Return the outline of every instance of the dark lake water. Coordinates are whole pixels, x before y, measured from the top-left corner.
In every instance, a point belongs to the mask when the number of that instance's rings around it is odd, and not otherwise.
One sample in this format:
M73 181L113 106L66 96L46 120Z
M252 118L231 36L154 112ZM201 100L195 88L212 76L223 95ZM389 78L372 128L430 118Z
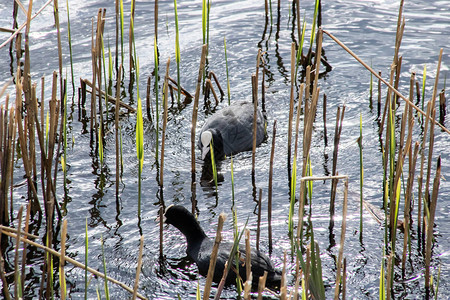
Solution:
M115 193L115 143L113 133L106 136L104 183L102 187L99 165L90 142L90 134L84 131L86 124L80 121L77 105L72 105L70 111L67 187L68 254L82 263L85 259L84 244L86 219L89 233L89 266L102 271L101 240L103 236L108 275L130 286L134 284L139 247L139 231L143 232L145 240L140 292L151 299L194 299L197 285L204 286L205 278L196 274L196 266L186 259L184 240L176 229L167 226L164 235L165 262L159 262L159 225L155 221L159 207L154 126L144 119L144 164L142 178L142 211L140 225L137 218L138 168L135 145L135 114L125 115L121 118L123 146L123 171L118 200ZM278 25L276 14L276 3L272 3L274 13L273 26L269 23L265 32L264 1L212 1L210 20L208 69L215 72L222 86L226 88L226 74L223 41L226 36L232 102L251 99L251 75L255 70L257 50L262 49L267 64L266 83L266 106L268 121L268 140L257 149L255 187L263 191L263 215L267 212L268 173L274 119L277 123L273 186L273 251L271 256L277 268L282 269L283 252L290 249L288 233L289 189L287 163L287 139L290 84L290 50L293 34L292 1L282 1ZM365 212L363 241L359 241L359 150L358 143L360 114L362 119L364 162L364 199L379 208L382 204L382 155L379 142L376 105L369 107L369 73L329 37L324 37L323 48L333 70L320 79L321 95L327 94L327 128L328 146L324 145L323 102L319 101L312 139L311 159L313 175L322 176L331 174L334 130L337 108L345 104L346 108L339 150L338 172L349 176L349 202L344 255L347 259L347 298L352 299L373 299L378 297L380 268L384 229ZM393 56L399 1L323 1L322 22L324 28L336 36L387 79ZM450 62L450 1L405 1L404 12L406 26L400 53L403 57L400 90L404 95L408 95L410 73L415 71L421 86L424 64L427 68L426 99L431 97L440 47L444 49L438 90L443 89ZM191 208L190 126L192 115L192 103L181 111L171 110L167 127L163 196L166 205L177 204ZM92 79L91 46L91 21L96 19L98 8L106 8L105 46L110 45L115 57L115 18L113 1L72 1L70 10L75 86L79 87L79 78ZM338 192L336 227L333 232L328 231L331 182L314 182L312 216L316 241L320 244L327 299L333 297L342 205L342 186ZM181 85L194 95L202 43L201 20L201 1L178 1L181 57ZM52 10L50 6L32 22L30 39L32 80L38 82L45 75L47 98L51 93L50 85L52 72L58 69L57 39ZM213 188L196 185L198 219L209 237L215 235L218 215L223 211L229 215L223 231L224 239L233 239L230 159L221 164L222 178L216 196ZM448 182L442 177L436 213L432 274L437 277L437 268L441 266L439 290L442 299L450 296L449 228L450 190ZM135 23L136 52L139 58L141 98L145 99L145 86L154 69L154 1L137 1ZM254 243L256 234L257 210L251 176L251 152L234 156L235 203L239 225L242 229L247 219ZM424 296L424 260L417 251L417 232L414 226L412 253L404 278L397 267L394 287L396 298L418 299ZM176 79L174 14L172 1L159 1L159 26L160 74L163 79L167 58L171 58L170 74ZM436 127L432 172L434 178L437 156L442 155L442 176L449 174L450 136ZM42 259L39 251L30 257L27 298L37 297ZM84 296L84 270L67 266L68 292L75 300ZM64 64L63 71L70 78L70 69L67 30L66 4L61 2L60 12ZM7 46L0 50L0 87L10 80L12 64ZM314 1L301 1L301 15L306 17L307 30L305 42L309 41L314 5ZM11 27L12 1L1 1L0 6L0 27ZM129 93L129 75L127 71L123 87L124 101L136 107L136 87ZM26 188L25 184L14 189L16 209L25 202ZM263 217L260 248L268 253L267 218ZM125 299L129 293L110 283L111 299ZM90 299L95 297L97 287L103 295L103 280L92 280L89 289ZM58 202L64 200L63 177L60 171L57 183ZM125 40L128 40L130 1L125 1ZM14 179L16 183L23 181L23 169L20 159L16 164ZM288 259L288 285L293 287L295 265ZM205 108L200 100L198 130L206 119ZM237 298L235 288L230 286L221 295L229 299ZM422 136L421 129L416 123L413 143ZM69 103L78 101L78 96L69 89ZM45 1L35 0L33 6L35 12ZM198 152L197 175L199 179L201 166ZM128 70L128 51L125 55L125 70ZM9 34L1 33L1 41L5 40ZM337 245L330 244L334 233ZM228 105L225 99L218 108ZM25 20L20 11L20 24ZM450 127L448 117L443 124ZM387 91L383 86L383 101ZM114 129L112 121L107 126ZM417 182L414 189L417 198Z

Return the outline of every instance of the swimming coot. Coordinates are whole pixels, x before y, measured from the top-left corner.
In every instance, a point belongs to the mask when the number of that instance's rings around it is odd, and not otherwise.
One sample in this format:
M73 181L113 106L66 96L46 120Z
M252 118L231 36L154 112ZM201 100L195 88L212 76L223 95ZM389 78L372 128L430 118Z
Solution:
M253 122L254 106L251 102L242 101L233 104L218 111L207 119L200 132L197 146L202 152L202 160L210 156L210 142L212 138L214 149L214 158L218 160L224 159L227 156L244 151L252 150L253 144ZM257 120L256 141L257 147L264 140L266 132L266 122L262 113L258 108L257 113Z
M209 239L192 213L182 206L171 205L166 210L165 215L165 223L171 224L181 231L187 239L187 255L196 262L200 275L207 276L212 248L213 250L214 240ZM279 289L281 282L281 273L273 268L273 264L267 256L259 251L251 249L251 267L253 280L252 285L256 288L260 276L263 276L265 270L268 272L266 283L266 287L274 289ZM233 243L227 242L221 242L219 248L213 279L214 282L220 282L225 267L225 263L228 259ZM239 250L241 254L241 263L239 267L239 273L244 282L246 279L246 272L244 263L246 254L245 247L240 245ZM234 271L230 270L226 279L226 285L236 284L236 275Z

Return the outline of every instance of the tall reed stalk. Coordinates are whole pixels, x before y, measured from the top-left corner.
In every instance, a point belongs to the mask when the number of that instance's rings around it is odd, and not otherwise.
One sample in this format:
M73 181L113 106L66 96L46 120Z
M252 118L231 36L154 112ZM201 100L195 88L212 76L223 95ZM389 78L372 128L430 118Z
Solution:
M66 0L67 18L68 36L69 51L70 57L71 76L72 82L73 94L75 91L74 75L73 68L73 64L72 45L71 35L70 22L70 17L69 4L69 0Z
M180 100L181 96L180 72L180 54L179 35L178 17L177 10L177 2L178 1L174 0L174 4L175 24L176 29L175 46L175 54L177 66L177 79L178 89L177 87L178 93L177 100L179 105L181 104Z
M143 126L142 103L139 93L139 60L137 60L136 68L137 88L137 97L138 101L137 104L136 127L136 147L138 162L138 215L140 218L141 208L141 183L142 179L141 179L143 164L144 157L143 140Z
M154 125L156 132L156 140L155 145L156 149L155 152L155 158L157 162L158 160L159 146L159 81L158 68L159 70L158 63L158 52L156 36L154 38L154 61L155 67L154 71L155 77L155 116L156 124L154 124Z

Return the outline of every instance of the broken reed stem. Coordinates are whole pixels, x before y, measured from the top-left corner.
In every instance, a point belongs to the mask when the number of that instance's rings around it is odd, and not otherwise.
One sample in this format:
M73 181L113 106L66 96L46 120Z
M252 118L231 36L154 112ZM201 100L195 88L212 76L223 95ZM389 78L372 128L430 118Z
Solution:
M135 109L129 105L121 101L120 102L120 96L118 101L117 99L117 95L116 98L106 94L104 91L100 90L98 90L98 93L102 95L103 97L107 97L108 102L115 104L113 105L117 105L118 102L119 104L119 106L125 108L131 113L135 113L136 111L136 109ZM85 83L87 85L92 88L93 86L93 84L87 79L81 79L81 81ZM92 94L94 92L94 88L92 91L86 91ZM118 81L118 84L120 88L120 81Z
M191 132L191 168L192 184L194 184L196 179L195 178L195 137L197 121L198 111L198 105L200 94L200 89L202 82L203 70L205 65L207 49L207 45L205 43L202 47L202 52L201 56L198 76L194 100L192 117Z
M368 65L363 61L343 43L338 39L326 30L322 30L325 33L352 56L362 65L368 70L376 77L393 91L396 95L402 99L414 108L418 112L424 116L425 116L431 121L435 124L439 126L442 130L449 134L450 134L450 130L445 127L436 120L433 119L429 116L427 117L425 112L418 107L407 98L404 96L390 84L387 82L379 75ZM440 52L438 66L438 71L440 70L441 60L443 49L441 47Z
M137 292L139 284L139 280L142 264L143 247L144 241L144 237L145 236L141 235L140 240L139 254L138 258L138 262L136 272L136 277L135 281L133 294L132 299L135 300L137 296Z
M170 58L169 58L166 65L166 72L164 81L163 94L163 105L164 109L163 114L163 124L161 148L161 158L160 175L159 184L161 188L163 185L164 158L165 142L166 133L168 108L168 78L170 63Z
M120 83L122 79L122 64L120 64L118 71L118 75L116 85L116 95L115 116L115 136L116 158L116 197L119 197L119 192L120 172L120 154L119 141L119 107L118 103L120 103Z
M257 121L258 113L257 109L258 105L257 88L257 76L253 73L251 78L252 82L253 100L254 111L253 109L253 134L252 155L252 174L254 177L255 173L255 160L256 148L257 128Z
M335 288L334 299L339 299L339 295L340 287L339 289L341 278L341 272L343 256L344 244L345 240L346 226L347 207L348 191L348 180L347 178L344 182L344 197L343 210L342 221L341 232L340 245L337 263L336 280L336 284Z
M426 246L425 251L426 249L425 272L425 286L428 290L430 287L430 269L431 253L433 234L433 230L435 214L437 201L438 192L440 183L441 169L441 158L439 155L437 163L435 179L434 179L432 195L430 204L429 209L429 216L427 222L427 233Z
M267 271L264 271L264 275L259 277L258 292L258 296L257 300L262 300L262 292L264 291L267 277L268 273Z
M262 200L262 190L260 187L259 192L258 210L257 225L256 242L256 248L258 252L259 250L260 230L261 218Z
M272 226L271 222L272 218L272 197L273 175L273 164L275 148L276 132L276 128L277 120L274 120L273 128L272 143L270 158L269 174L268 191L268 230L269 248L269 252L273 251L272 250Z
M22 245L23 250L22 255L22 264L21 268L22 272L21 277L21 286L24 287L25 277L25 272L27 253L27 246L26 242L23 242L23 247ZM24 231L21 232L21 234L25 236L25 239L28 233L29 227L29 223L31 206L29 202L27 205L27 207L25 221L25 226Z
M343 122L345 111L345 104L342 108L342 113L341 111L341 107L338 107L336 118L335 132L334 141L333 157L332 172L332 176L337 175L337 170L338 150ZM337 181L333 180L331 190L330 207L329 212L333 219L335 212L335 201L336 193Z
M212 282L218 253L220 243L222 239L222 238L221 234L224 222L226 218L225 214L221 213L219 216L217 229L216 236L214 243L209 265L206 282L205 285L203 297L203 300L205 300L209 299L210 291Z
M128 292L133 293L133 289L130 288L123 283L110 277L106 276L102 273L94 269L87 267L87 271L91 273L96 276L100 277L113 283L128 291ZM62 255L55 250L35 242L29 240L21 236L20 235L20 240L30 245L41 249L58 258ZM76 267L86 270L86 266L83 264L75 260L68 256L65 256L65 261L70 263ZM13 238L17 238L17 234L11 233L13 232L4 231L0 227L0 233L4 234ZM142 295L138 293L137 297L141 299L147 299Z
M245 244L246 254L245 258L246 274L246 281L247 279L247 282L251 275L251 256L250 237L250 231L247 229L245 229Z
M19 266L19 251L20 239L19 239L21 232L21 226L23 209L23 205L21 206L20 206L17 218L18 218L18 223L16 239L15 253L14 260L15 271L14 272L14 294L17 299L21 297L18 295L23 295L23 286L20 286L20 292L18 287L20 271Z
M320 93L320 88L318 88L313 91L312 102L308 109L308 114L305 113L305 122L303 138L303 152L302 156L303 160L302 169L302 178L304 178L306 174L307 170L307 163L311 144L312 130L314 118L316 111L319 93ZM299 215L297 231L297 238L300 239L302 233L303 225L303 219L305 200L305 192L306 188L305 183L301 180L300 191L300 202L298 214ZM308 101L305 100L305 106L307 106Z

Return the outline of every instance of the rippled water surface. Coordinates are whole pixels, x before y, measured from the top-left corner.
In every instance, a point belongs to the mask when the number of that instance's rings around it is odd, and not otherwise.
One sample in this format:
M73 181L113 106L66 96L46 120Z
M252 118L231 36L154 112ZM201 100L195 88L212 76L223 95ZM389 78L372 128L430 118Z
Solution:
M68 221L67 254L79 261L85 261L85 224L87 220L89 236L89 266L102 271L101 236L104 240L104 250L108 275L130 286L134 284L139 247L139 232L143 233L145 240L140 292L151 299L195 298L197 283L204 287L205 278L196 274L196 266L186 258L184 240L176 229L167 226L164 235L164 261L159 260L159 227L156 219L159 207L158 168L155 162L155 131L152 123L144 119L144 167L142 177L142 219L137 218L138 172L135 145L135 114L121 116L123 151L123 170L118 199L115 192L115 146L113 122L109 122L105 145L105 165L102 176L90 137L87 117L82 115L78 107L78 91L73 92L69 83L69 123L69 132L66 217ZM290 50L295 32L291 1L282 1L279 20L276 16L276 2L272 3L274 14L273 25L265 23L264 1L212 1L210 20L208 69L215 72L222 86L227 87L223 41L226 37L232 101L251 100L251 75L255 70L257 52L260 48L267 64L266 81L266 106L268 121L268 140L257 149L255 183L251 179L251 153L242 153L234 157L235 202L240 229L247 221L254 242L257 219L256 191L262 190L264 216L267 210L268 174L274 120L277 124L273 185L273 251L271 256L277 268L281 269L283 252L290 249L288 234L289 188L287 162L287 140L290 85ZM382 205L382 169L375 90L373 109L369 101L370 74L346 52L326 36L323 42L326 57L334 69L320 79L321 94L312 139L311 160L313 174L319 176L331 174L334 131L337 108L345 104L346 108L339 150L338 172L349 176L349 204L344 254L347 260L347 298L372 299L378 297L384 230L368 213L364 213L364 238L359 241L359 120L362 115L364 163L364 199L378 207ZM322 26L337 37L387 79L393 56L399 1L323 1ZM404 13L406 25L400 53L403 57L399 91L408 96L410 72L415 72L421 84L424 64L427 68L426 99L431 97L440 47L444 49L438 90L443 89L450 62L450 1L405 1ZM177 204L192 208L190 145L191 103L181 110L171 108L167 128L163 198L166 205ZM98 8L106 8L105 44L115 58L115 10L113 1L72 1L70 11L75 87L79 87L79 78L92 79L91 44L92 20L96 20ZM340 234L342 203L342 187L338 188L337 215L335 231L328 230L330 182L315 182L311 214L316 239L320 245L327 299L333 296ZM178 2L181 57L181 85L194 95L202 43L201 20L201 1L182 1ZM32 80L38 83L43 75L46 82L45 95L49 98L52 72L58 69L57 40L52 8L48 7L32 22L30 38ZM230 158L221 163L223 178L216 194L213 188L196 185L198 219L209 236L215 236L218 215L223 211L229 215L223 231L224 239L233 239ZM433 249L432 272L437 277L437 269L441 265L440 295L450 296L449 228L450 192L448 182L442 177L436 213L435 244ZM154 1L137 1L135 24L136 51L140 66L140 97L145 99L145 86L154 69ZM414 227L411 257L404 278L397 266L394 287L396 298L418 299L424 296L423 260L418 253L416 227ZM172 1L159 1L158 43L160 54L160 74L163 79L167 58L171 58L170 74L176 79L174 14ZM437 156L442 156L442 175L448 177L450 136L436 128L432 172L434 178ZM75 299L84 296L84 270L66 267L69 294ZM36 297L42 258L37 252L29 254L30 272L26 298ZM63 71L71 82L67 30L66 3L61 2L60 12L64 67ZM9 81L17 66L7 47L0 49L0 86ZM306 17L308 44L314 8L314 1L301 1L301 18ZM0 2L0 27L11 27L11 1ZM129 74L127 71L122 90L124 102L136 106L136 86L129 92ZM130 2L125 0L125 70L128 70L128 37ZM267 217L263 217L260 248L268 253ZM14 188L16 209L26 199L25 185ZM112 300L130 297L127 291L109 284ZM103 280L92 280L88 293L93 299L97 288L103 293ZM327 94L326 117L328 145L324 144L323 93ZM64 202L63 177L61 171L57 184L58 202ZM19 184L24 178L20 159L16 164L14 181ZM200 100L198 130L209 113ZM288 284L293 287L295 265L288 259ZM235 287L229 287L221 294L228 299L236 298ZM46 1L35 0L32 11L37 11ZM414 142L422 136L420 126L416 125ZM197 180L200 176L201 163L197 152ZM19 24L26 20L19 11ZM1 33L1 41L5 40L9 34ZM226 99L218 107L226 106ZM446 119L443 125L450 127Z

